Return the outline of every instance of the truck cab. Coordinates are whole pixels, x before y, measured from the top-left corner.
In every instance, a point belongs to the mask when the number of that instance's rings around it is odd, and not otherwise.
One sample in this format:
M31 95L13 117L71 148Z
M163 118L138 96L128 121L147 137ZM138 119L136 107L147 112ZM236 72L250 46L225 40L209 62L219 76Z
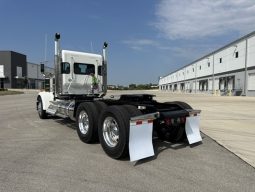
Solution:
M62 59L61 66L60 77L62 88L62 95L81 95L98 94L102 93L103 88L102 67L102 56L96 54L79 52L66 50L62 50Z

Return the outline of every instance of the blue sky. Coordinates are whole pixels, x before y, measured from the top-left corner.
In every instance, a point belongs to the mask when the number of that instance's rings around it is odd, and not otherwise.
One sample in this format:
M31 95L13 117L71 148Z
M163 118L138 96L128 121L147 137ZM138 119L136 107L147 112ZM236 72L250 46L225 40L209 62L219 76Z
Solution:
M0 0L0 21L1 25L0 36L0 50L11 50L26 54L28 62L39 63L45 60L45 38L47 50L46 55L49 66L53 66L54 38L55 32L61 32L61 45L63 49L100 53L104 41L109 42L108 57L108 84L127 85L133 83L157 83L159 76L163 76L234 40L246 34L255 30L255 0L249 0L178 0L71 0L45 0L41 1L31 0Z

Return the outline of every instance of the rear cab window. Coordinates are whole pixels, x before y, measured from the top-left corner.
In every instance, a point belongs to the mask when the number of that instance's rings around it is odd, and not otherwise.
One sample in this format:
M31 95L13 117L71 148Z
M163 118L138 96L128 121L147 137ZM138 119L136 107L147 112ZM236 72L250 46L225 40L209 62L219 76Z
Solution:
M74 72L75 74L86 75L95 74L95 66L93 64L79 63L74 63Z

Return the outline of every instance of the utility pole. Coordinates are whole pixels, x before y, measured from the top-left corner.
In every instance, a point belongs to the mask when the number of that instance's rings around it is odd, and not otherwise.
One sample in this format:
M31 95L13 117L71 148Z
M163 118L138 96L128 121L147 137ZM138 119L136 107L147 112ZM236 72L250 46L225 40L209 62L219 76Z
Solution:
M244 89L243 96L246 96L247 94L247 60L248 52L247 54L248 47L248 43L246 38L245 43L245 67L244 82Z
M214 71L214 63L215 65L214 60L214 53L213 55L213 59L212 68L213 66L212 73L212 93L214 96L215 92L215 84Z

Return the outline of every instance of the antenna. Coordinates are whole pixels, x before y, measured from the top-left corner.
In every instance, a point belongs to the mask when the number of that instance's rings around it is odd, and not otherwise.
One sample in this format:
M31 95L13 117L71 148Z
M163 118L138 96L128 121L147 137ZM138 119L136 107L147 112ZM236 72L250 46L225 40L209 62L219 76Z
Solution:
M45 35L45 43L44 56L44 61L46 65L47 62L47 32Z
M93 44L91 40L90 45L92 54L94 52L93 48Z

